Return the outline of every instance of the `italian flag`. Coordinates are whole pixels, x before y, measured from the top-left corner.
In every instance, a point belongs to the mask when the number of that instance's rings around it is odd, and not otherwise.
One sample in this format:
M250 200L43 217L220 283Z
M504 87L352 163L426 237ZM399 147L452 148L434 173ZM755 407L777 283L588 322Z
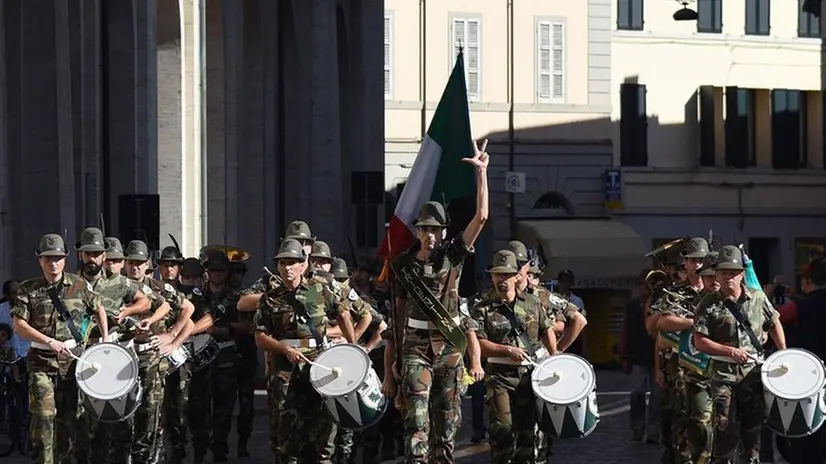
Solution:
M453 69L401 194L378 255L387 260L411 247L417 238L412 225L418 215L419 210L424 203L431 200L446 204L460 197L475 196L475 178L472 165L461 162L462 158L472 157L473 153L463 56L460 50Z

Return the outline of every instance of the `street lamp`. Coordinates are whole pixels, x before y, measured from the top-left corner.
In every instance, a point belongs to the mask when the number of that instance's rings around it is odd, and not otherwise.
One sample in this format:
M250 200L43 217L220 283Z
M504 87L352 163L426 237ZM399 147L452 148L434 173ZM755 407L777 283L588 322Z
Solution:
M698 19L698 13L692 9L688 8L688 4L693 2L695 0L675 0L683 6L683 8L676 11L673 15L673 19L676 21L694 21Z

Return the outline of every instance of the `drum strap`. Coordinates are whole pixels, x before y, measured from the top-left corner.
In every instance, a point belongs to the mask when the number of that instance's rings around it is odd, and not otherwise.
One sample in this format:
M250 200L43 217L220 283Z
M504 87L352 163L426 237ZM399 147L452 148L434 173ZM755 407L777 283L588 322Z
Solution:
M525 349L531 357L535 357L536 355L535 349L528 339L524 327L517 318L513 309L506 303L502 303L500 306L502 309L501 313L509 320L512 329L511 333L518 338Z
M58 296L58 291L56 287L52 287L47 290L47 292L55 309L66 324L70 332L78 345L79 346L83 346L83 339L75 324L71 315L63 303Z
M740 309L736 303L729 299L727 299L722 304L728 309L738 322L740 329L744 331L759 354L763 355L763 349L762 344L746 320Z

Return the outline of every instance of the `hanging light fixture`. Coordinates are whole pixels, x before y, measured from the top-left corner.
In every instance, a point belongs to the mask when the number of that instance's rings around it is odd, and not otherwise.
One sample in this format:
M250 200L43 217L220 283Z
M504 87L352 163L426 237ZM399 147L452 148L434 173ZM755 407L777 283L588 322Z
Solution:
M676 21L694 21L698 19L698 14L695 10L688 8L688 4L693 2L693 0L675 0L681 4L683 8L676 11L673 15L673 19Z

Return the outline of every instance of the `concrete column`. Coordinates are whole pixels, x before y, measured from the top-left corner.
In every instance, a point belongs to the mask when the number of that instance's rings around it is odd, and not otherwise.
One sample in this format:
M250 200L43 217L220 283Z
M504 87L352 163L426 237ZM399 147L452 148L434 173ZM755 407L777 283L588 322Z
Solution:
M101 78L100 33L101 27L100 0L88 0L80 3L80 35L81 39L80 58L80 100L77 105L80 109L80 133L81 141L80 146L83 162L82 180L84 184L85 212L85 224L96 223L102 210L101 183L102 174L101 161ZM115 225L107 222L106 227L107 233L115 230Z
M339 127L331 118L339 115L339 101L338 68L335 54L336 48L336 34L335 3L328 0L312 0L312 46L310 88L312 100L311 131L312 135L309 156L305 158L309 163L311 169L306 187L301 193L302 205L309 205L310 223L314 233L326 241L334 248L339 248L346 238L341 237L343 212L341 208L341 153Z
M160 203L160 230L164 232L161 237L161 246L172 245L171 240L167 240L166 233L172 234L181 242L183 227L183 192L184 164L182 146L183 135L182 128L182 100L181 19L177 0L159 0L157 12L157 84L158 101L163 102L157 109L158 157L158 192L162 199Z
M277 193L287 178L277 170L277 157L281 156L278 139L280 118L278 110L279 63L280 34L284 34L290 29L286 25L292 25L292 19L285 16L292 16L292 0L283 0L277 3L264 0L259 0L258 4L260 35L261 72L262 80L260 86L261 136L261 162L259 166L262 174L260 195L262 196L261 210L266 250L274 256L284 229L279 223L285 221L279 213ZM253 117L248 112L247 117ZM246 56L253 56L249 52ZM253 108L258 106L253 104Z
M204 47L205 5L203 0L179 0L179 7L181 23L182 141L182 235L179 240L186 256L196 256L206 237L207 220L203 194L207 186L203 171L206 167L202 161L205 154L204 133L204 92L206 83L204 73Z
M22 146L22 90L21 86L22 74L22 0L2 1L3 21L4 59L0 61L7 71L1 75L5 80L5 104L6 120L4 125L8 157L9 173L23 173ZM28 275L29 271L36 271L38 265L32 258L31 251L38 232L25 227L22 208L12 208L12 205L19 204L24 200L23 191L24 175L15 175L7 177L9 197L3 220L7 225L8 237L3 244L8 247L6 254L11 256L9 265L12 275Z
M135 45L135 125L136 155L135 164L136 172L134 193L152 194L158 192L158 174L157 105L157 22L157 0L142 0L134 3Z
M239 163L242 117L240 110L242 90L240 85L243 81L244 27L244 3L237 0L222 0L223 35L224 103L224 150L225 190L224 232L228 244L239 244L239 210L245 207L244 199L238 196L239 172Z
M16 173L26 181L21 184L20 200L24 199L29 204L37 204L37 208L22 208L21 216L27 242L37 241L35 237L45 233L71 231L71 238L75 233L75 205L69 64L68 10L65 0L29 0L21 3L21 73L20 77L21 127L21 169Z
M225 60L224 39L223 2L219 0L205 0L206 41L205 45L207 81L206 94L206 134L207 162L206 168L209 188L206 193L208 200L207 205L209 221L206 244L218 244L223 243L226 232L225 212L227 208L226 183L227 178L225 148Z
M12 189L10 183L11 166L7 140L7 126L8 122L7 107L7 88L6 75L7 71L5 29L5 3L0 2L0 53L0 275L7 276L12 274L11 266L13 261L12 248L13 249L11 219L11 208L12 202L11 197Z

